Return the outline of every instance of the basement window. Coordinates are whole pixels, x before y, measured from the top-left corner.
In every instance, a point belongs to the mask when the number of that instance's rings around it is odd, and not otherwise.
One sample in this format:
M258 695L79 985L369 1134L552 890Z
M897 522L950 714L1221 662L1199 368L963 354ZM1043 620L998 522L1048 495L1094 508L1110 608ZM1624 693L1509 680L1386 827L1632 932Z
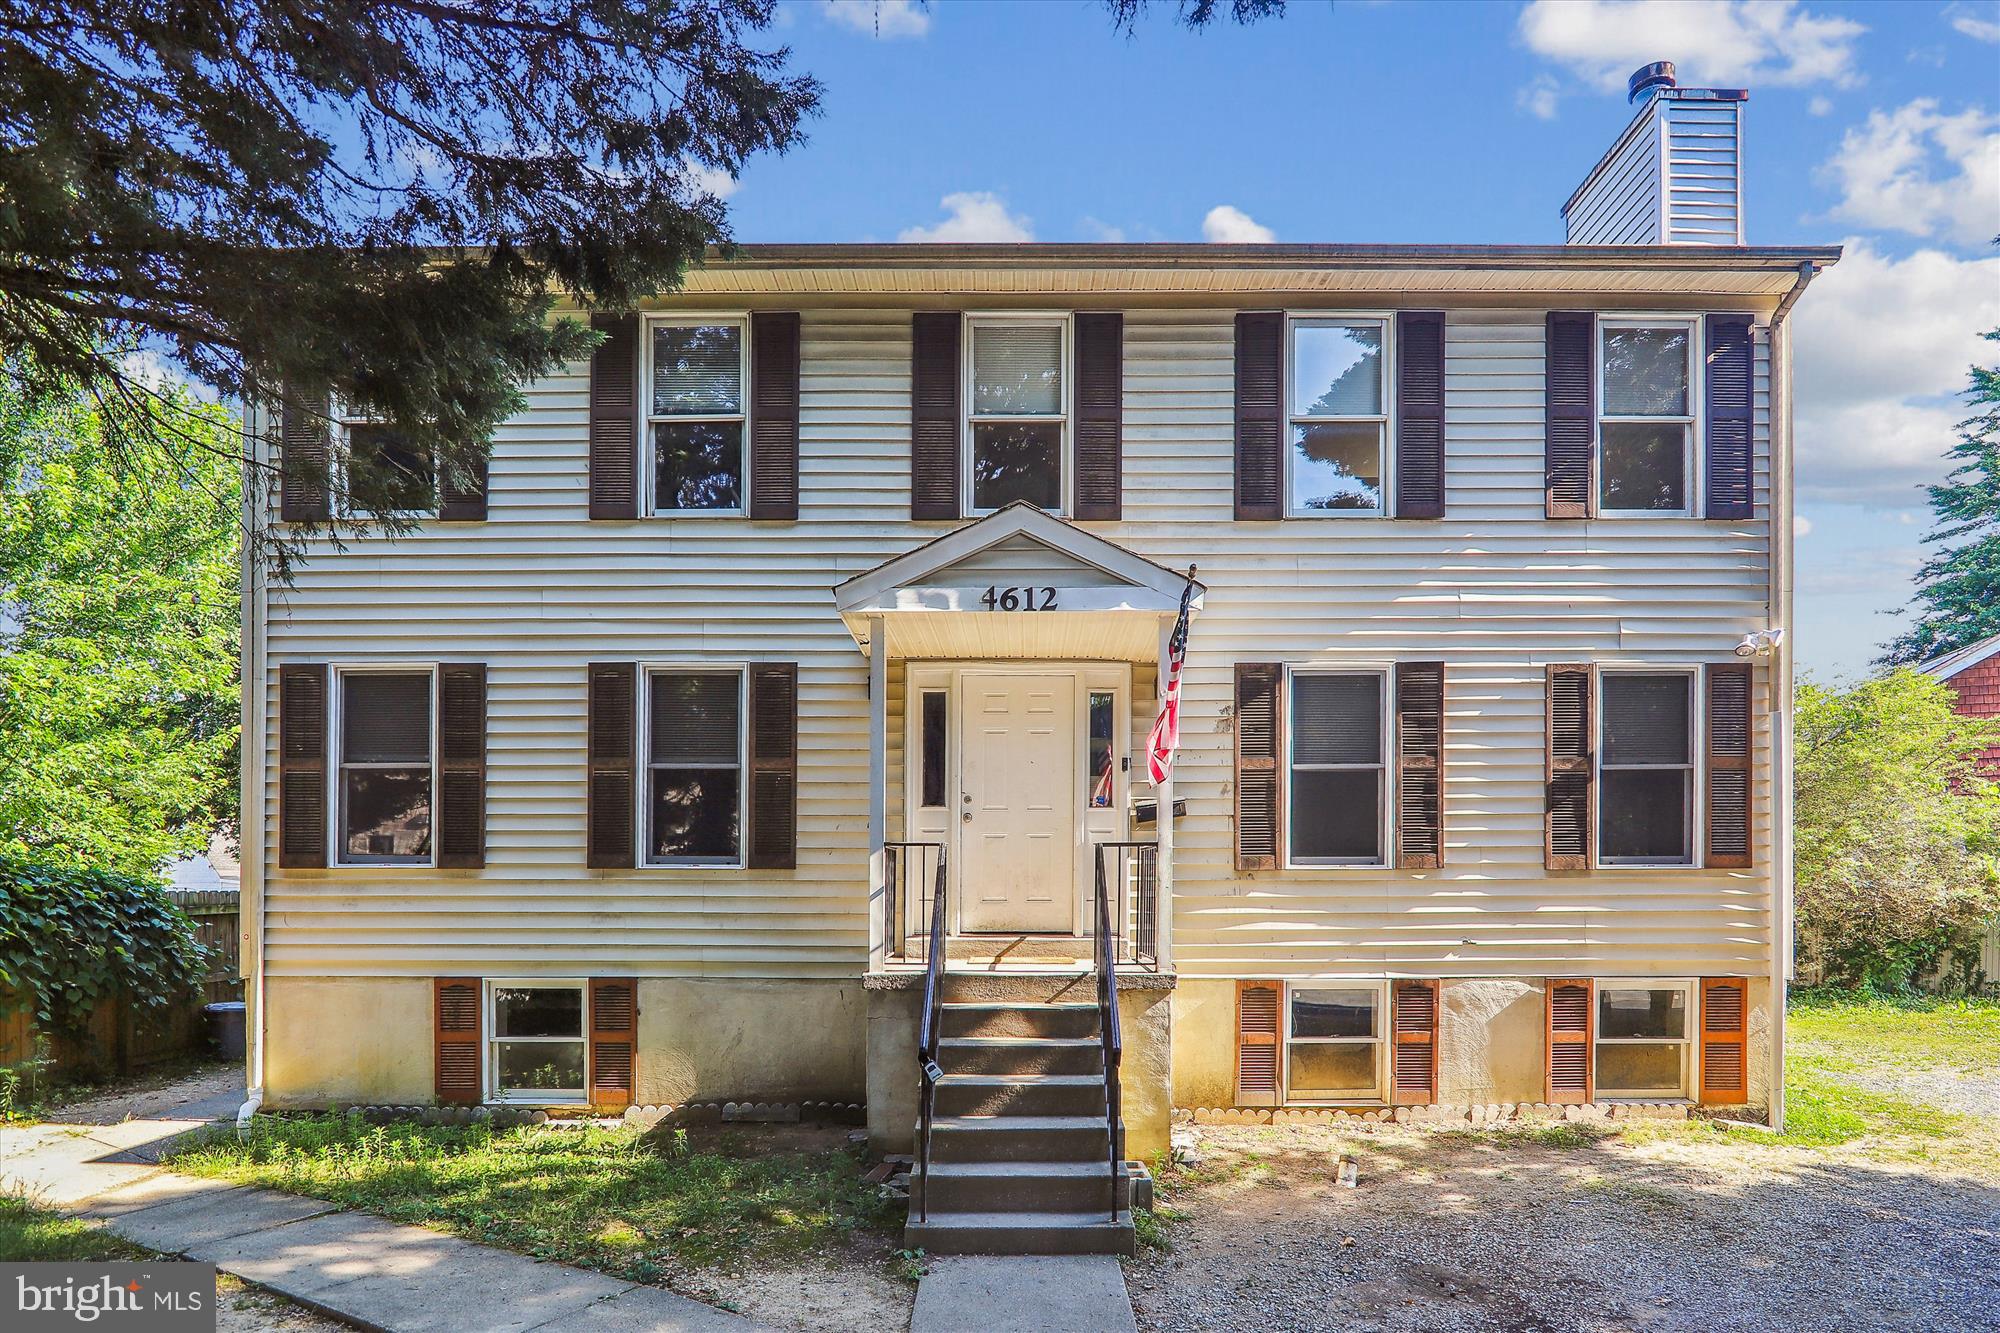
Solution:
M499 1100L536 1103L581 1102L586 1099L586 995L581 983L501 982L490 986L490 1067L494 1097Z
M1288 987L1288 1019L1286 1031L1286 1100L1292 1102L1376 1101L1381 1097L1382 1031L1382 996L1381 987L1292 987Z
M1611 981L1598 983L1594 1074L1598 1097L1680 1099L1688 1095L1691 1054L1691 982L1660 983Z

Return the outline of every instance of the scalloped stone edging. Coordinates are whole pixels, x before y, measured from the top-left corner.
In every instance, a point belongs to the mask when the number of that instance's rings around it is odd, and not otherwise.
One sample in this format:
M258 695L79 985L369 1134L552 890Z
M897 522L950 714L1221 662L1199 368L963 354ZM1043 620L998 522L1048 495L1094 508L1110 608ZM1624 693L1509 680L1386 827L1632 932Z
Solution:
M1174 1123L1204 1125L1257 1124L1389 1124L1454 1128L1506 1123L1563 1122L1582 1123L1639 1120L1678 1121L1689 1119L1691 1107L1684 1102L1600 1102L1583 1104L1508 1103L1476 1105L1440 1105L1366 1109L1314 1108L1175 1108L1172 1115Z

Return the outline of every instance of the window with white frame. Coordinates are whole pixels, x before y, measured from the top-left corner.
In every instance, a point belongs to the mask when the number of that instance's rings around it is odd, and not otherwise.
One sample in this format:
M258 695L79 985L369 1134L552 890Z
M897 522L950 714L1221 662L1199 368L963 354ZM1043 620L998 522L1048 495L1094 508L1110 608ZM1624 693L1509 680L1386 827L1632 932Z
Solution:
M1287 841L1291 865L1381 865L1384 857L1387 768L1384 735L1384 674L1377 672L1349 673L1315 670L1294 670L1289 691Z
M1694 675L1691 671L1653 672L1605 671L1601 676L1598 855L1601 864L1690 864L1693 858L1696 769Z
M338 863L351 865L429 865L432 852L434 675L430 670L340 670L338 680L336 840Z
M1601 1097L1680 1098L1688 1096L1692 1041L1690 1019L1693 982L1600 981L1596 988L1597 1009L1593 1058L1596 1094Z
M654 469L651 505L655 513L741 512L746 491L745 462L746 325L742 320L706 320L698 322L655 320L648 324L648 421Z
M350 517L364 518L376 515L434 512L438 504L435 461L428 452L414 447L392 426L342 409L338 422L342 445L340 453L346 504Z
M1693 392L1694 324L1690 321L1645 321L1601 320L1598 329L1601 406L1599 422L1599 509L1606 513L1686 514L1692 511L1694 411Z
M675 669L649 671L646 851L649 865L741 865L741 822L744 672L737 669Z
M587 988L579 982L495 982L489 986L489 1068L493 1098L497 1100L533 1102L582 1102L587 1096L586 1054Z
M1382 515L1385 511L1387 414L1387 321L1379 319L1298 318L1291 321L1288 476L1290 514L1294 516Z
M1377 986L1290 985L1287 989L1286 1062L1286 1101L1375 1101L1381 1097L1383 1037L1382 990Z
M919 807L929 809L943 809L946 804L947 767L947 737L948 699L946 690L928 689L920 692L920 778Z
M974 318L968 322L970 381L966 473L971 512L988 512L1019 500L1052 512L1061 512L1065 504L1068 395L1066 366L1068 321L1062 318Z

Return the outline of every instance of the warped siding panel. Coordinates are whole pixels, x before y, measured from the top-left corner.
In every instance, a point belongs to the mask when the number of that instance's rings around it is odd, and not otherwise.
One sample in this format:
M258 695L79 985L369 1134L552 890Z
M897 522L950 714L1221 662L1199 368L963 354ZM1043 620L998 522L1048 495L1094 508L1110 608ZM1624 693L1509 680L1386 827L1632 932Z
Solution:
M1091 529L1175 569L1197 560L1210 595L1191 636L1176 787L1177 960L1187 975L1544 975L1578 971L1705 975L1761 970L1768 948L1765 871L1617 873L1549 879L1541 869L1542 667L1552 660L1718 660L1768 616L1769 349L1757 341L1755 519L1721 524L1677 519L1549 523L1542 519L1542 310L1449 311L1446 323L1448 515L1428 524L1335 519L1232 523L1232 307L1127 312L1124 521ZM487 661L489 668L489 857L484 871L276 871L272 788L265 797L269 968L274 975L404 974L852 976L866 966L868 666L834 612L831 586L938 534L908 517L909 310L806 310L802 326L801 519L780 528L724 518L595 523L586 520L585 377L572 371L527 386L528 405L496 438L490 520L473 531L432 526L393 543L320 544L269 609L265 769L276 773L275 667L294 660ZM800 663L798 867L795 871L583 870L583 670L590 660L738 662L766 658ZM1230 709L1236 660L1384 663L1401 658L1446 660L1445 865L1440 871L1327 870L1238 873L1233 866ZM901 830L905 773L903 675L890 670L888 828ZM1154 708L1152 671L1134 670L1131 753L1139 761ZM1767 748L1760 739L1753 776L1754 836L1769 848L1771 797ZM1151 798L1135 763L1133 797Z

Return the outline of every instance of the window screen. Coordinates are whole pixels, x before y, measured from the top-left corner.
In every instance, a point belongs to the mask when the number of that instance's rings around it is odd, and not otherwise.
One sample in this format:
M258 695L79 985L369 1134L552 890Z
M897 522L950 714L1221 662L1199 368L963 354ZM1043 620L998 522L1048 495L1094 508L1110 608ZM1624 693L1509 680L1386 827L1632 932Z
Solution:
M340 672L339 859L344 864L426 863L431 853L432 753L432 678L429 672L370 673Z
M648 860L655 864L733 864L738 860L740 844L742 676L740 672L662 671L652 674L648 766Z
M1383 678L1376 674L1341 674L1302 672L1293 675L1291 697L1289 841L1294 862L1331 864L1379 862L1382 856L1382 823L1385 775L1382 747Z
M1685 863L1692 859L1693 788L1692 674L1605 673L1602 677L1602 733L1600 751L1599 858L1610 863Z

